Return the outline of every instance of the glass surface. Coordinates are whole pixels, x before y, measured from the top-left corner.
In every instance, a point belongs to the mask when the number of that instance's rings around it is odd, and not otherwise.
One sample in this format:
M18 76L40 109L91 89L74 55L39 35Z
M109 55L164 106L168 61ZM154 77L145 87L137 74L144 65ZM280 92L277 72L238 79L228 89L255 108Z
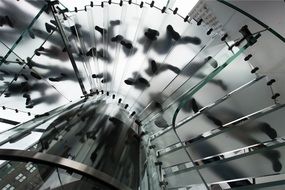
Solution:
M280 169L280 163L282 168L284 164L284 147L281 148L278 148L270 150L265 151L261 153L256 153L256 154L241 158L242 159L237 159L223 163L218 166L212 166L208 168L201 169L202 174L206 177L208 183L220 180L226 179L226 180L238 178L243 178L253 176L259 176L272 174L276 172L280 173L284 173L284 169ZM273 155L278 154L278 157ZM216 169L223 172L218 172ZM256 162L257 159L260 162ZM223 167L223 170L219 169Z
M73 103L52 111L46 115L34 119L13 129L6 131L1 134L2 137L8 137L7 139L3 138L2 144L1 148L18 149L27 149L31 144L38 143L37 151L51 154L75 160L97 169L119 180L123 183L133 188L137 187L139 182L139 145L138 136L133 129L135 125L129 116L129 113L124 110L117 103L104 101L107 99L112 99L109 95L100 97L93 97L88 100L84 99L76 103Z
M55 32L47 33L46 28L45 21L52 19L52 14L45 13L46 7L42 8L45 4L41 2L33 4L32 2L19 2L19 4L13 5L19 8L28 6L37 5L39 9L35 13L34 17L25 11L19 11L21 14L26 14L33 18L33 20L25 19L25 16L23 15L21 23L15 17L14 19L16 27L12 28L16 31L21 26L27 25L13 46L7 42L3 41L8 48L12 48L5 56L3 55L7 62L1 65L1 71L4 75L4 80L1 84L1 90L0 105L6 108L3 114L6 118L18 121L25 121L31 118L26 116L34 115L48 111L47 106L51 109L68 102L60 91L49 83L49 78L52 73L52 68L47 67L45 64L47 60L38 58L39 57L45 57L39 49L41 47L47 47L47 41L52 40L52 36ZM15 111L13 114L5 111L10 109ZM13 3L9 3L5 1L5 4L12 6ZM46 71L45 73L41 72L41 68Z
M277 188L279 184L269 177L282 179L284 171L284 133L283 124L284 106L284 59L285 39L270 27L226 1L202 1L188 14L192 1L182 3L174 0L154 2L150 1L123 1L85 2L61 0L54 8L55 15L43 9L45 1L16 1L2 0L0 4L1 13L0 18L0 90L0 117L22 123L14 126L1 125L0 144L2 149L20 149L42 151L84 163L108 174L135 189L139 186L143 189L206 189L206 183L213 189L218 183L222 189L246 185L245 188ZM41 166L34 170L41 175L34 178L38 183L32 184L33 179L23 179L24 173L16 178L17 183L31 183L21 188L55 189L66 188L91 188L90 180L62 169ZM2 163L0 188L12 189L17 187L4 174L14 171L11 163ZM262 35L253 46L248 47L248 43L258 32ZM246 32L239 30L246 24L251 34L242 40ZM83 84L89 96L82 97ZM61 38L66 36L67 40L66 48ZM115 121L124 123L124 127L115 125ZM228 36L224 42L221 38L226 32ZM82 79L81 89L77 83ZM59 24L53 19L59 18ZM75 65L79 71L74 71Z
M255 112L269 106L273 103L271 99L269 99L271 92L269 88L265 85L266 79L262 79L257 83L249 88L246 89L236 94L231 96L225 101L220 104L196 117L188 123L176 130L183 140L188 139L192 136L196 136L212 129L233 121L237 119L247 115ZM261 94L256 99L252 100L252 98L247 98L253 96L258 89ZM263 95L259 89L264 89L264 95ZM201 107L205 106L198 103L198 98L196 101ZM235 111L238 107L239 112Z

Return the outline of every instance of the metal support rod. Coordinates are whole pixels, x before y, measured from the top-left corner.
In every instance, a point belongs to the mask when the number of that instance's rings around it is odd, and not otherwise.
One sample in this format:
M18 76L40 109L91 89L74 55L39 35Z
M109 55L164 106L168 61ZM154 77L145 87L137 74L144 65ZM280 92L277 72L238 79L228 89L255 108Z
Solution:
M55 13L56 13L55 9L53 4L50 4L50 8L51 10L57 25L65 47L67 52L73 68L78 81L83 94L84 95L88 94L87 93L84 86L83 82L80 76L79 71L78 69L74 58L68 44L68 41L63 29L58 17L57 17Z

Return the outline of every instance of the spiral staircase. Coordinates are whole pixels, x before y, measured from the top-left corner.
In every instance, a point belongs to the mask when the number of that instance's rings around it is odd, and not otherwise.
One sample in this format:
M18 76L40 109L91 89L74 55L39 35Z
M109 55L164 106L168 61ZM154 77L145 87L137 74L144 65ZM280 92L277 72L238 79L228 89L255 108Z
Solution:
M285 36L285 3L281 1L229 1L221 0L211 1L201 0L197 2L176 0L146 1L123 0L95 1L70 1L66 0L34 1L2 0L0 4L0 86L1 90L0 137L0 186L1 190L26 189L131 189L150 190L167 189L171 190L206 189L220 190L225 189L284 189L285 177L284 169L285 149L284 87Z

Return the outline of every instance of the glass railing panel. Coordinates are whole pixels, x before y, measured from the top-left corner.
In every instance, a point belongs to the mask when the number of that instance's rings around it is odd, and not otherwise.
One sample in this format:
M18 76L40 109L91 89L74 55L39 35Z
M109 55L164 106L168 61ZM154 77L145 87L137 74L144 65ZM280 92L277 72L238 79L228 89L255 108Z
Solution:
M160 39L156 42L152 51L150 51L149 59L146 63L143 70L147 73L147 77L151 85L137 97L146 105L149 105L155 101L162 103L168 95L170 95L193 74L190 70L190 65L196 63L198 68L198 62L204 59L203 54L213 54L224 46L222 43L214 34L206 35L206 28L196 25L195 21L190 21L190 23L184 23L180 17L173 17L177 19L168 19L171 26L180 34L181 38L169 45L169 50L165 53L155 50L156 46L161 46L167 40ZM153 110L145 110L141 115L142 118Z
M156 43L165 33L165 29L167 25L168 21L170 17L170 13L162 13L155 7L151 8L146 3L141 14L136 13L128 9L127 15L133 15L140 16L139 22L136 26L130 27L136 29L135 34L135 39L136 38L133 42L133 47L130 55L128 53L126 58L121 59L121 62L125 62L125 70L121 76L120 75L121 81L120 88L123 93L126 97L126 99L130 98L136 99L140 93L150 86L147 75L143 72L142 72L147 62L148 56L152 50ZM133 35L128 30L126 37L128 39L134 39ZM130 85L129 81L138 81ZM133 106L133 101L128 103ZM144 81L140 84L139 80Z
M176 152L176 154L171 153L160 157L161 158L164 160L163 158L171 158L174 154L175 156L179 155L178 157L178 159L183 157L182 156L178 154ZM192 158L189 158L190 156L188 154L189 153L183 152L186 153L185 155L186 157L186 161L188 156L188 158L188 159L192 160ZM182 152L185 150L183 148L181 149L177 150ZM175 164L176 161L177 164L177 162L176 160L173 164ZM182 162L183 164L183 161L179 161ZM179 137L180 139L182 138L180 137ZM213 72L208 72L211 73ZM160 136L161 137L164 135ZM188 185L190 184L185 184ZM185 135L184 133L183 135ZM156 138L155 140L157 140ZM173 159L175 160L175 158ZM196 172L198 172L197 170Z
M254 176L258 176L271 175L277 173L284 173L284 167L283 169L284 161L284 145L280 145L282 146L278 148L266 148L268 147L261 148L262 150L254 152L252 155L248 155L244 157L237 157L236 159L230 160L216 164L214 163L210 166L205 165L205 168L201 169L200 170L203 176L204 176L208 183L239 178L244 178Z
M198 83L191 88L186 93L187 95L182 100L177 109L175 110L174 115L172 121L173 127L175 127L177 117L180 111L193 96L193 95L201 89L210 81L217 75L226 67L233 62L234 62L237 57L245 51L248 47L252 45L250 42L247 42L239 51L232 56L227 59L223 64L219 66L214 70L207 76ZM259 38L260 36L260 34L259 34L254 37L252 37L252 40L255 40Z
M85 15L84 20L87 20L87 26L83 25L84 29L83 28L84 33L82 37L84 36L84 37L87 41L85 44L89 56L86 56L86 58L90 63L90 65L91 73L96 75L97 74L101 73L99 65L99 61L101 64L101 60L96 56L97 46L102 40L99 41L100 38L102 38L100 33L98 33L95 29L96 24L97 20L97 16L98 16L102 15L101 10L98 10L99 14L95 17L93 9L95 11L100 8L99 5L95 5L95 7L86 7L86 12L82 12L77 15ZM99 90L103 90L103 85L100 78L97 77L93 79L93 83L95 83L95 87ZM96 51L92 52L91 48L96 48ZM88 32L85 31L86 29Z
M285 109L283 108L276 111L263 116L257 119L256 118L256 122L261 123L267 123L270 127L271 128L275 130L271 130L273 134L272 138L273 137L275 137L275 132L277 137L281 137L285 136L285 131L283 126L282 128L282 123L284 123L285 122L285 118L281 116L283 116L285 112ZM266 134L260 135L262 134L254 134L254 137L258 137L262 139L260 140L264 140L262 138L263 135L267 135ZM271 133L266 132L269 134Z
M192 132L190 133L193 134L187 137L183 137L188 140L189 140L193 138L197 138L198 140L199 135L205 134L205 135L209 132L213 130L210 126L214 126L213 124L217 123L219 119L215 118L216 114L212 115L212 116L208 114L212 110L216 110L220 107L225 107L225 105L229 105L230 102L233 102L229 99L234 96L238 96L240 92L252 87L253 86L257 83L265 83L266 79L263 77L259 77L255 79L254 79L243 85L242 85L228 94L228 95L224 96L219 99L208 105L204 105L202 106L198 104L199 105L197 109L201 110L200 111L196 113L191 115L191 114L186 118L177 124L177 128L181 127L187 129ZM156 139L157 138L161 138L159 137L173 128L170 124L168 128L162 129L159 131L157 131L157 128L154 128L156 132L152 135L152 140ZM177 140L177 143L173 143L175 144L169 146L165 146L165 148L160 151L160 154L162 154L182 148L182 146L176 147L176 145L181 145ZM199 130L203 130L201 126L204 128L208 126L209 126L208 131L206 129L203 133ZM236 117L230 119L237 119L242 115L236 115ZM162 123L160 120L162 120L163 119L159 118L155 121L160 121L160 123ZM166 125L165 119L164 121L161 125ZM199 122L200 122L204 123L203 125L199 125ZM191 152L194 156L195 158L196 153ZM188 122L189 123L184 126L183 125ZM196 130L196 137L194 134ZM227 144L223 144L219 146L222 146ZM206 85L206 89L207 87L209 85ZM195 125L198 121L198 125L197 124ZM207 122L207 118L209 119ZM196 126L200 126L198 127L194 127ZM224 140L220 141L223 142ZM191 126L191 131L190 129Z
M24 123L18 126L15 126L7 130L4 130L0 135L2 140L1 140L0 144L4 146L12 147L16 148L22 146L22 141L24 141L24 147L19 148L22 149L26 149L27 146L29 146L38 140L41 135L41 133L45 131L54 121L58 116L57 114L60 112L63 114L66 114L66 112L71 111L72 108L78 109L79 107L77 103L73 104L75 105L68 105L61 107L58 108L50 112L49 115L42 115L41 117L35 118L32 120ZM32 141L26 141L25 138L28 139L31 137L31 134L39 134L39 136L35 138L31 138L34 140Z
M269 182L264 184L258 185L252 185L247 188L248 187L235 188L235 189L239 190L237 189L242 189L249 190L255 188L257 188L261 190L276 190L283 189L285 188L284 181L282 180L280 181L275 183L271 183Z
M209 74L214 71L217 67L223 63L226 58L231 56L231 52L227 51L228 50L221 45L221 47L216 49L218 49L212 59L207 60L208 55L202 59L202 57L198 55L197 59L198 60L194 63L190 63L188 67L188 68L185 69L185 72L193 72L190 76L190 78L184 76L184 82L180 87L175 89L174 88L169 92L171 93L164 96L168 98L164 101L162 105L162 109L166 111L163 112L164 116L166 114L171 115L171 113L174 113L175 109L178 105L179 99L181 99L191 87L193 87L197 84ZM192 110L190 109L188 103L181 111L178 116L179 118L178 120L184 119L185 117L189 116L189 110ZM157 113L154 113L147 117L151 120L156 117ZM164 117L168 124L171 124L171 117ZM195 64L197 62L196 66ZM153 117L150 116L152 115Z
M192 96L199 90L202 88L221 71L228 65L237 57L248 47L248 44L246 45L234 55L232 57L228 58L225 59L227 60L223 63L216 69L211 72L209 72L209 76L203 79L194 86L193 87L192 89L190 88L188 96ZM182 108L182 104L184 105L185 105L185 99L179 106L174 113L173 122L173 124L176 124L176 117L180 110ZM185 153L187 153L187 156L192 163L193 160L188 152ZM197 174L200 174L198 170L196 170ZM203 180L202 176L201 175L201 180ZM187 100L191 99L188 97ZM181 138L179 136L180 140L181 142ZM173 127L175 127L174 125ZM186 149L184 150L186 151Z
M280 124L276 123L283 120L283 118L278 116L284 112L284 108L281 109L274 111L254 120L251 120L244 124L236 127L229 131L226 131L217 136L208 139L203 141L203 139L199 142L191 144L188 148L188 150L193 157L193 158L197 159L229 151L238 149L243 147L248 146L273 139L277 137L281 137L285 134L283 129L280 128Z
M196 169L200 171L204 178L207 178L207 183L215 183L229 180L233 180L232 184L240 179L245 178L260 177L272 175L283 173L282 168L283 162L281 154L279 150L276 150L284 147L284 139L280 138L279 139L267 141L262 143L246 147L221 154L209 157L205 157L202 159L194 160L195 165L190 162L186 162L177 164L163 168L165 176L166 177L176 176L190 172ZM252 161L256 163L255 166L249 166L251 167L244 170L248 173L250 173L249 176L244 176L240 173L244 173L238 165L251 165ZM265 164L258 168L256 160L261 158L263 157L273 165ZM208 181L209 177L208 175L215 175L222 178L211 182ZM257 173L253 174L254 170L257 171L263 169L264 172L267 171L267 173ZM241 182L241 186L251 184L242 184ZM236 164L240 161L243 164ZM271 171L270 166L272 167L273 173ZM259 161L263 162L264 158ZM233 162L230 167L230 162ZM201 171L208 171L204 173ZM253 167L256 169L251 169Z
M3 16L1 16L2 21L1 30L1 41L7 45L7 46L13 50L18 46L23 46L18 43L23 40L22 37L26 36L26 35L30 29L30 34L33 33L31 29L35 21L39 19L38 17L47 13L43 13L44 9L41 9L47 4L44 2L37 2L37 3L25 1L21 2L3 1L0 8ZM6 58L13 52L9 51L5 51L0 53L3 55L7 53L7 56L2 56ZM19 54L22 52L18 52ZM1 63L2 65L2 60Z
M13 51L20 57L24 60L28 57L32 57L34 54L36 49L40 47L41 47L42 43L48 38L49 34L47 31L46 22L52 20L53 16L51 12L47 14L44 10L39 16L34 18L35 19L33 23L30 27L26 29L28 31L22 37L19 45L18 43L17 45ZM47 10L47 6L45 6L45 10Z
M244 56L242 56L237 58L237 64L232 64L227 67L216 76L214 80L209 82L206 86L196 93L193 97L196 100L202 105L208 105L215 102L217 100L221 98L231 92L234 91L241 86L253 80L258 77L256 75L251 73L251 69L247 62L244 61ZM211 96L208 96L209 92L211 92Z
M186 153L184 149L180 149L176 151L168 154L163 155L158 157L157 159L162 162L162 168L168 167L179 164L184 163L189 161L189 158Z
M22 73L24 71L23 69L27 62L27 57L32 57L34 54L34 47L36 47L44 41L36 35L37 28L42 27L43 18L50 17L45 15L46 13L42 12L48 7L44 6L46 7L42 8L29 24L26 29L24 29L18 39L11 45L4 41L6 40L1 40L1 44L5 46L8 50L8 53L2 55L1 64L1 68L2 72L5 76L7 78L1 90L1 96L5 95L7 97L12 96L10 95L18 92L12 90L13 86L13 82L19 79L23 78ZM23 77L28 80L27 76Z
M229 9L228 12L228 16L224 23L226 26L231 24L232 23L236 23L231 21L235 21L239 18L243 18L240 20L245 20L249 27L251 31L257 32L261 31L263 34L262 29L262 27L254 22L255 21L251 21L250 19L243 15L238 15L237 13L238 16L235 15L233 10ZM235 33L237 37L235 38L241 38L242 35L240 33L236 32ZM251 48L251 50L248 50L246 55L245 56L251 53L256 48ZM239 50L236 48L234 48L235 52ZM253 69L253 67L250 67L252 65L249 65L249 69L250 68ZM214 4L210 2L209 4ZM231 33L234 33L232 30ZM243 25L239 26L242 27L242 26ZM229 40L231 39L226 39ZM240 47L242 46L241 44ZM201 93L203 90L202 88L202 90ZM226 7L225 9L227 9ZM231 35L232 37L232 34Z
M168 95L170 95L184 83L189 77L193 75L190 70L192 70L191 65L192 63L197 63L195 68L195 64L192 65L195 71L199 69L199 63L205 61L206 55L211 54L216 54L223 46L221 42L218 38L213 36L215 34L207 35L206 36L207 28L195 25L195 21L191 21L188 25L185 32L181 33L181 39L177 41L175 46L171 50L165 57L162 63L157 60L157 64L164 64L164 66L169 69L152 77L152 86L143 93L146 94L141 96L142 100L148 103L147 106L140 115L142 119L143 118L147 117L152 110L150 105L155 103L152 101L150 102L151 98L162 104L166 100ZM151 60L149 60L147 69L145 70L151 73L153 67L151 64ZM181 23L178 28L186 24L181 21ZM199 39L199 43L195 42L194 38ZM184 45L184 39L191 44L185 43ZM157 94L159 87L161 94ZM168 65L176 65L173 68ZM189 37L192 38L192 44L190 41Z
M25 134L34 133L33 131L40 131L44 133L38 141L38 151L42 151L80 162L104 172L132 187L138 186L139 172L139 138L135 132L129 127L132 122L122 121L124 125L117 124L115 125L110 116L115 117L120 121L120 117L127 118L128 114L121 111L120 115L114 111L114 105L110 104L106 105L104 101L94 103L91 99L84 104L84 103L74 107L67 107L59 114L58 112L50 113L49 118L42 118L42 123L38 123L33 130L29 128L33 126L19 128L13 131L15 134L10 135L16 142L17 138L21 139L14 144L25 142ZM127 173L131 173L133 175L128 175Z
M48 189L53 189L62 188L60 187L64 184L62 184L60 176L56 168L53 168L55 169L49 171L50 173L48 177L40 187L39 189L41 190ZM43 169L41 169L47 167L45 166L41 166L40 165L39 170L41 173Z
M66 186L64 185L68 186L68 184L72 183L77 184L75 183L80 184L82 177L82 175L76 173L68 172L68 171L63 169L57 168L56 174L57 174L60 180L61 184L61 186Z
M49 38L49 39L43 46L45 49L40 56L35 56L32 60L39 66L36 70L44 79L49 88L52 86L53 89L49 89L47 92L47 100L51 100L50 104L53 104L57 106L62 105L71 101L77 100L82 94L77 80L73 69L68 56L67 53L62 51L64 47L62 43L62 40L58 32L54 32ZM57 52L57 56L52 56L53 52ZM73 89L72 93L66 93L71 89Z
M284 178L285 174L275 174L271 175L259 176L257 177L253 176L249 178L241 178L233 180L225 181L221 181L217 183L214 183L210 184L210 188L217 188L219 187L223 189L237 189L235 190L242 189L246 190L253 189L262 189L273 190L282 189L282 188L284 185Z
M41 132L32 132L29 134L25 134L27 135L23 137L18 140L16 139L11 141L7 143L2 145L1 148L6 149L17 149L24 150L31 146L31 144L33 144L37 142L40 138L42 134ZM14 137L12 136L11 136L9 137Z
M183 188L186 186L190 185L193 187L189 187L195 189L195 187L198 189L206 190L207 189L205 185L203 183L201 179L197 173L196 171L191 171L186 173L173 176L165 177L165 181L168 183L166 187L170 189L175 188L173 189L178 189Z
M137 71L141 64L143 58L142 53L143 46L139 42L140 39L143 38L145 30L149 27L155 29L157 29L160 22L162 21L163 17L159 14L145 5L141 9L139 5L132 4L128 4L124 1L124 5L121 7L123 22L119 33L115 35L112 43L119 44L119 46L116 51L117 51L117 55L114 59L115 69L113 78L117 80L112 81L113 91L120 93L125 96L127 96L128 89L131 88L124 82L128 77L132 77L132 72ZM153 17L151 18L156 20L152 26L148 26L149 20L148 20L152 15Z
M114 57L110 48L110 37L114 26L110 25L119 25L119 18L121 17L116 18L115 24L111 14L120 15L121 6L106 3L102 3L103 7L99 4L94 4L94 6L86 6L86 11L80 11L74 14L73 18L76 25L81 27L77 27L77 44L72 44L77 47L82 52L82 56L79 55L81 63L84 68L86 75L86 80L88 80L91 87L94 91L99 88L105 91L107 90L107 87L112 80L112 77L109 68L112 64Z
M173 131L174 130L169 130L169 131L165 133L161 136L158 138L157 138L150 142L158 147L157 148L157 149L161 149L168 146L178 142L179 139L177 137Z
M5 98L6 100L10 97L21 92L15 92L15 89L13 92L13 87L11 83L18 79L20 80L23 78L25 82L25 79L21 76L17 76L20 75L22 70L25 65L25 58L20 57L17 53L13 51L6 59L2 58L1 59L2 61L6 60L5 61L0 67L1 71L1 75L2 81L0 86L1 90L0 94L1 96L2 102L3 102ZM5 46L5 48L10 50L10 48ZM20 41L19 44L19 45L23 45ZM33 54L32 52L31 56ZM4 54L3 57L5 56Z
M258 118L270 113L276 111L283 109L282 107L275 106L275 108L267 108L264 110L237 120L231 125L226 124L222 127L216 128L205 132L197 136L188 138L187 141L183 141L183 145L182 147L180 141L163 149L159 150L159 155L165 155L180 149L186 146L188 151L192 155L193 159L205 157L221 153L227 151L234 150L238 148L255 144L265 141L270 140L276 138L277 134L276 130L270 126L270 123L254 121L255 118ZM244 118L248 118L248 123L242 123L242 121L245 121ZM245 131L249 136L244 135ZM228 141L230 143L224 143Z
M210 73L217 67L221 65L224 61L224 59L231 56L231 52L228 52L223 44L217 44L213 43L215 44L210 44L210 48L203 51L194 58L190 64L185 67L181 74L183 77L183 73L187 74L188 73L188 78L187 75L186 75L182 81L183 81L182 85L175 89L174 88L170 89L165 92L165 96L168 97L164 103L163 104L164 108L170 105L171 103L170 99L175 100L176 100L187 91L184 90L188 89L206 76ZM219 37L217 37L215 42L217 43L219 39Z
M273 104L271 97L271 92L266 83L266 79L264 78L254 85L242 91L235 95L233 95L223 102L202 114L192 120L187 124L177 129L178 134L183 141L190 138L189 136L196 136L212 129L220 126L255 112L269 106ZM253 101L251 97L255 96L257 90L259 93L259 97L258 95ZM198 105L200 101L196 100ZM237 107L239 111L237 113ZM202 107L206 105L201 105Z
M15 61L8 64L10 65L3 64L3 71L7 71L9 73L5 84L2 88L0 103L8 109L14 109L16 115L19 113L28 115L34 115L43 113L52 109L69 101L58 89L50 84L49 77L52 77L54 71L45 65L51 57L47 54L52 52L52 50L48 51L47 43L52 44L55 40L57 44L61 42L59 37L56 41L52 36L53 30L47 32L48 24L44 21L52 19L51 12L49 15L43 12L36 17L35 18L27 30L23 35L20 40L14 48L10 50L11 52L6 59L9 61ZM51 49L55 46L51 45ZM55 26L52 27L55 31ZM60 103L58 104L52 104L54 103Z
M130 54L131 49L124 47L120 41L120 37L121 38L127 37L126 28L132 26L127 24L128 18L130 11L129 9L134 9L137 11L137 15L141 14L142 9L139 9L136 5L127 5L125 2L121 7L117 4L111 3L113 4L104 3L104 22L103 24L105 29L107 29L106 35L104 41L104 46L107 52L110 56L111 61L105 63L105 71L108 76L108 81L102 83L106 86L106 90L112 92L114 91L113 86L115 83L117 70L121 70L121 65L118 65L118 61L121 56L122 51ZM128 34L128 40L132 40L133 36Z
M249 78L245 77L247 79L254 78L248 82L243 84L240 86L236 86L236 84L224 84L227 88L222 90L216 89L218 88L213 88L211 82L202 89L203 90L198 91L196 95L194 95L192 101L189 101L189 105L184 106L186 107L181 110L187 113L186 117L182 114L180 115L185 117L185 119L181 120L178 124L179 127L188 121L193 119L200 115L201 114L206 110L216 107L228 99L233 96L238 96L237 94L244 89L249 88L256 83L263 79L263 83L267 82L266 81L263 76L257 76L257 78L254 77L255 75L248 73L248 77ZM160 129L162 130L153 135L156 136L165 132L168 131L171 126L171 123L167 123L167 121L160 116L153 122L156 123L159 121L160 125L156 125L162 127L167 127L164 129ZM205 96L209 91L211 92L211 96ZM215 98L215 96L213 92L218 91ZM192 113L194 108L197 113ZM157 128L154 128L154 132L157 131ZM213 85L216 85L216 82L213 82ZM247 68L248 64L244 66ZM220 81L222 82L224 81L226 82L227 80ZM230 67L227 68L231 68L231 65ZM227 71L226 68L225 71ZM195 108L192 107L195 106ZM168 109L167 112L169 112ZM233 87L230 86L235 86ZM195 100L200 100L198 101Z
M4 131L8 130L14 127L15 127L15 125L6 123L1 123L0 133Z

